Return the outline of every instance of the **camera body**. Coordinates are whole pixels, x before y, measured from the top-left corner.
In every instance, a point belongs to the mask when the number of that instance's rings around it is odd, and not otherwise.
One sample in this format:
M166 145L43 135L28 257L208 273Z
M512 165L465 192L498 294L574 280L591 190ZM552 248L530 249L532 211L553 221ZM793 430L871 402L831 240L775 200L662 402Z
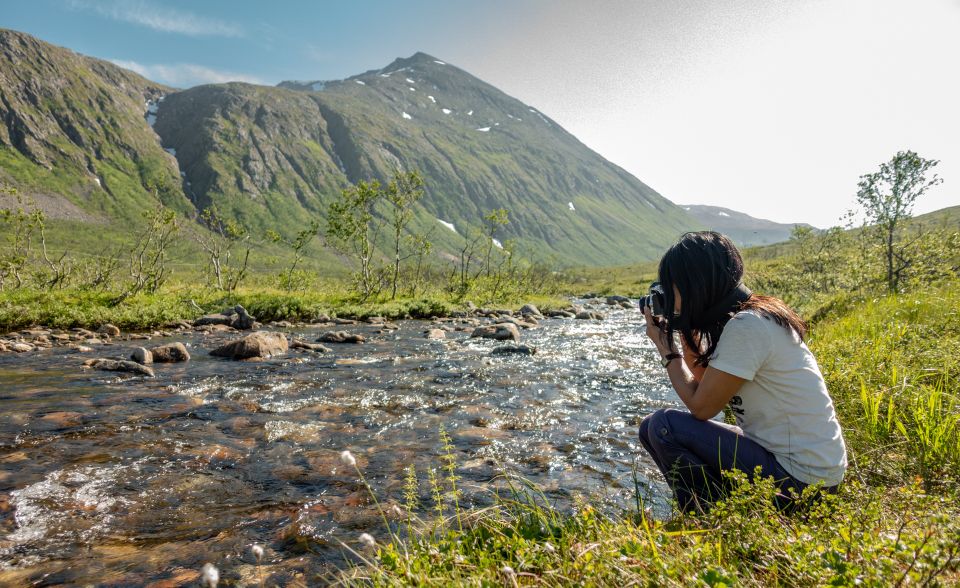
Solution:
M664 314L665 299L663 287L660 282L656 281L650 285L649 294L640 298L639 303L640 310L643 311L646 306L650 307L652 316L659 318L663 318Z

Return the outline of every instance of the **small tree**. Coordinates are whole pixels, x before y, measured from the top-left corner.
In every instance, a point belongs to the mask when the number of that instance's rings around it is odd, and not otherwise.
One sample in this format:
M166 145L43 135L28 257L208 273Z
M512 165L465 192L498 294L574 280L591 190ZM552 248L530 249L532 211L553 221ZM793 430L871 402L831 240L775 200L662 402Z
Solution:
M392 279L392 290L391 299L396 299L401 263L401 247L403 232L412 215L414 205L424 194L422 177L415 171L404 173L397 170L384 192L384 196L391 207L390 225L393 230L394 252L394 263Z
M113 302L118 303L142 291L157 292L169 277L170 271L167 265L170 247L180 227L176 212L158 202L155 208L143 213L146 224L139 234L130 255L130 273L131 283Z
M12 277L15 283L14 288L20 288L23 284L23 274L30 258L35 233L44 226L45 216L40 209L28 210L23 198L15 188L9 187L0 187L0 193L15 196L16 206L11 208L0 209L0 227L3 227L4 240L3 247L0 251L0 290L4 289L8 280Z
M298 232L292 240L284 237L274 230L269 230L266 235L268 240L285 245L293 251L294 256L289 267L285 273L281 274L281 287L289 291L303 286L303 279L296 279L300 274L296 273L296 269L305 254L305 249L310 242L318 233L320 226L317 221L311 221L307 228Z
M215 284L217 288L231 292L235 290L246 275L251 249L249 245L249 233L238 223L232 219L224 220L215 206L203 210L198 219L201 225L209 230L209 234L201 231L193 231L194 239L208 255ZM234 265L232 258L234 248L242 243L246 245L242 261L238 265Z
M360 267L357 277L357 282L364 301L376 291L375 274L372 268L376 239L382 222L375 221L373 214L374 207L383 194L380 183L375 180L371 182L360 181L356 185L342 191L340 198L330 204L327 217L327 235L338 249L353 256L359 261Z
M509 224L508 212L505 208L500 208L489 211L483 218L483 226L482 230L487 242L484 264L484 271L487 277L491 277L491 264L495 240L495 236L501 227Z
M928 179L927 174L940 162L923 158L912 151L900 151L888 162L882 164L877 172L861 176L858 184L857 201L866 215L865 226L863 231L871 231L881 245L885 264L886 284L890 291L898 291L903 273L912 263L911 256L907 248L900 246L897 241L897 231L904 221L912 216L913 203L929 189L942 181L935 173Z

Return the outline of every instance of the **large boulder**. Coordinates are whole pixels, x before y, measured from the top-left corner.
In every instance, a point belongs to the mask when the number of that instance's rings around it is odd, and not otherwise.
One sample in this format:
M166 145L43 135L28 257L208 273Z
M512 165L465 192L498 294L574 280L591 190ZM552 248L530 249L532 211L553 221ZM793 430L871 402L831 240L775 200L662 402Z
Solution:
M184 362L190 360L190 355L185 345L179 342L178 342L155 347L149 350L151 351L153 362L158 363L167 363Z
M267 358L285 353L289 347L286 337L281 333L258 331L226 344L211 351L210 355L238 360L259 358L260 359Z
M133 361L125 360L99 359L91 359L84 362L84 366L89 368L101 370L127 372L146 376L147 377L154 377L154 373L152 369L146 366Z
M520 337L519 330L516 325L509 323L497 323L499 324L485 325L476 327L471 334L471 338L479 337L497 340L508 340L519 341Z

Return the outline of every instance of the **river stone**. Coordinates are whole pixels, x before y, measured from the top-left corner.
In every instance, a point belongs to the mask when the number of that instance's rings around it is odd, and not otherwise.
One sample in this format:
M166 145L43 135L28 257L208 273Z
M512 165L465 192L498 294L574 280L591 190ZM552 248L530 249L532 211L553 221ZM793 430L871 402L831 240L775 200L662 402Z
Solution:
M517 326L511 323L499 323L497 324L487 325L476 327L471 334L471 338L479 337L497 340L507 340L511 339L515 341L519 341L520 335Z
M576 315L576 313L566 310L562 310L559 309L547 311L547 316L553 318L574 318Z
M150 350L155 363L171 363L189 361L190 355L184 344L180 342L173 343L155 347Z
M233 341L215 349L209 353L214 356L225 357L237 360L256 358L267 358L285 353L289 347L286 337L280 333L261 331L257 331L237 340Z
M232 316L219 313L206 315L195 320L194 322L194 326L219 325L231 326L233 320Z
M110 337L118 337L121 333L120 329L113 325L108 323L103 325L98 329L98 333Z
M20 353L28 352L34 350L34 346L26 343L20 342L15 342L10 345L10 349L15 352Z
M610 295L612 296L607 296L605 301L607 305L612 305L610 306L619 305L624 302L630 303L630 299L628 297L620 295Z
M358 321L351 319L337 318L333 318L330 322L337 325L354 325L358 324Z
M522 316L531 316L535 318L543 318L543 315L540 311L535 305L531 304L526 304L521 307L519 311Z
M154 373L152 369L133 361L104 359L103 358L87 360L83 366L95 369L109 371L117 371L126 372L143 375L149 377L154 377Z
M236 305L234 308L235 316L230 325L239 330L249 330L255 327L256 322L255 318L250 315L242 305Z
M131 359L136 362L142 365L153 364L153 356L151 351L146 349L143 347L138 347L131 353Z
M596 311L586 310L582 310L576 314L575 318L581 320L604 320L605 316L601 313Z
M361 334L351 334L344 331L330 331L321 335L317 340L318 342L333 343L352 343L357 344L362 343L366 340Z
M506 355L510 354L533 355L537 352L535 347L524 345L505 345L494 348L491 352L492 355Z
M425 331L425 339L445 339L446 335L444 330L439 328L432 328Z
M297 349L302 349L319 353L327 353L332 351L332 349L317 343L309 343L295 338L290 344L290 348Z

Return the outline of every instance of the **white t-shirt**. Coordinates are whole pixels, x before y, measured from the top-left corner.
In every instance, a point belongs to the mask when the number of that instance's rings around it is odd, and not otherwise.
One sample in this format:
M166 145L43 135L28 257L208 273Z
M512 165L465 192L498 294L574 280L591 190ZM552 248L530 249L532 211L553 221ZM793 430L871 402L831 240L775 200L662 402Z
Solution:
M708 366L747 380L729 404L744 435L755 441L774 454L781 466L797 480L809 484L823 481L825 486L834 486L843 479L847 463L845 444L831 399L816 361L809 349L792 328L784 328L755 311L747 310L738 313L725 325Z

